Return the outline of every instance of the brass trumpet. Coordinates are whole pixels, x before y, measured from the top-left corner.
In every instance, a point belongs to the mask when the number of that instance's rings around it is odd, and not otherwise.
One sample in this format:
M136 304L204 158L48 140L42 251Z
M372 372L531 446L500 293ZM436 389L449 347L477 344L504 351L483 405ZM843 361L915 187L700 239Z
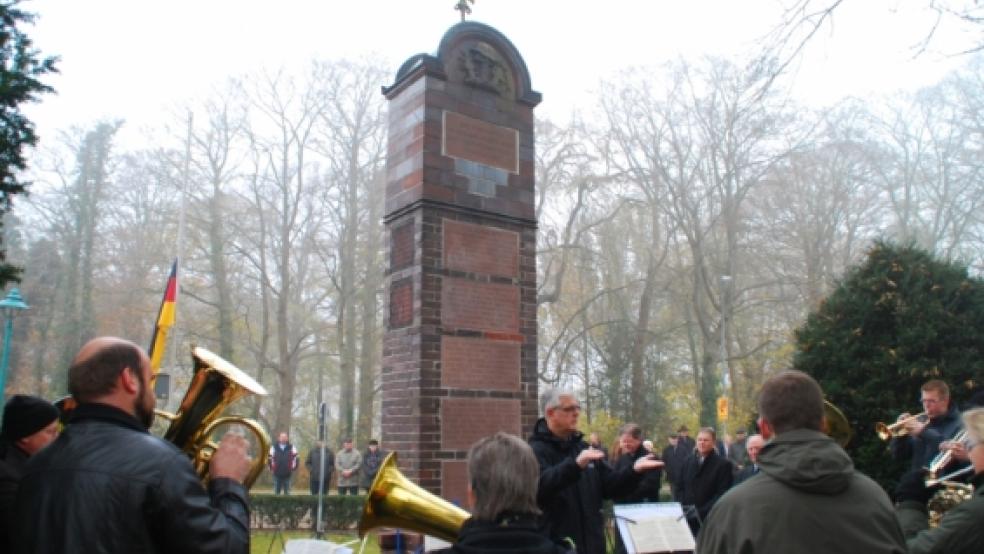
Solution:
M194 377L175 415L156 409L156 414L171 422L163 438L174 444L190 457L197 473L204 483L209 479L209 462L218 445L211 440L212 433L221 425L240 424L249 429L256 437L258 451L248 476L244 479L245 488L250 488L264 468L266 454L270 447L269 435L256 421L239 416L219 417L233 402L249 394L267 396L266 390L250 376L224 359L204 348L196 347L192 351L194 363Z
M895 423L890 425L881 422L875 423L875 431L882 440L887 441L892 438L905 436L908 435L908 430L903 426L907 423L913 420L925 421L927 417L927 412L923 412L918 414L910 416Z

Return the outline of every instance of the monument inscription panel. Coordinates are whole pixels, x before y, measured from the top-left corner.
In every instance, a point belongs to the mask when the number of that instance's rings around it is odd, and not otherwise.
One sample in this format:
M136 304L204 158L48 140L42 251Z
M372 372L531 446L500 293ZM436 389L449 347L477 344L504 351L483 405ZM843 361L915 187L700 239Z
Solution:
M443 155L465 159L518 174L518 130L497 125L450 111L443 111Z

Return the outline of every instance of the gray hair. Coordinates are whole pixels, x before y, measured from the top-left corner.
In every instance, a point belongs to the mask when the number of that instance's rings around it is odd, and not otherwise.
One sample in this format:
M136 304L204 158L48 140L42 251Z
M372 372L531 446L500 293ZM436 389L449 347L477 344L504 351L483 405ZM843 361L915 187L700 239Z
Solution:
M574 399L574 393L570 389L550 387L548 387L540 394L540 402L541 414L545 416L548 409L554 408L560 405L560 398L563 396L568 396Z
M979 442L984 438L984 408L976 408L963 412L962 417L965 429L969 438L974 441Z
M470 448L468 455L468 474L475 501L472 514L477 520L494 521L505 512L540 514L536 502L539 474L539 465L531 448L526 442L515 436L502 432L498 432L492 436L481 439Z

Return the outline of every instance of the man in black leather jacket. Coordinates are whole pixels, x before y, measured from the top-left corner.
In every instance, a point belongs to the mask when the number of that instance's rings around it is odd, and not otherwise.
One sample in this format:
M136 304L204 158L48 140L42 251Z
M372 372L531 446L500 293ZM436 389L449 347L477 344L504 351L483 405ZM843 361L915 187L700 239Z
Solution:
M78 403L66 429L52 445L30 458L15 501L14 553L134 553L138 552L197 553L247 553L249 549L249 512L247 494L242 482L250 467L245 438L230 434L221 441L210 462L211 478L206 492L186 455L174 446L147 433L155 406L149 361L145 352L131 342L105 336L91 341L82 348L69 369L69 390Z

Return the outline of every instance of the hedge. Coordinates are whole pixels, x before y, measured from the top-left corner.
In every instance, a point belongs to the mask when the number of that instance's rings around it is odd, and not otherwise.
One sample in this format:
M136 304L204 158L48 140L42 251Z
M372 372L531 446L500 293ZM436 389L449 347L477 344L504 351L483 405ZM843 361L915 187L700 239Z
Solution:
M293 495L251 494L251 527L256 528L282 527L286 529L312 528L319 498L312 495ZM365 495L347 496L329 495L324 497L323 514L326 530L346 530L356 528L361 517Z

